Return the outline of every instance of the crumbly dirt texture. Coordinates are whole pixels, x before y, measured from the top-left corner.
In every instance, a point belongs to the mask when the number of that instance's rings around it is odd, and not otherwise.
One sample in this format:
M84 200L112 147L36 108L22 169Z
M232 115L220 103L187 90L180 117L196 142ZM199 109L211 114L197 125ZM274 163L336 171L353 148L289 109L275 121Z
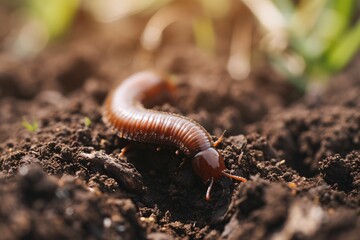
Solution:
M323 93L315 96L302 96L296 89L266 66L243 81L232 80L225 71L226 57L212 58L188 45L163 47L155 54L146 52L131 40L118 40L114 34L104 33L86 37L75 27L73 37L46 50L32 60L17 60L5 54L0 54L0 239L275 239L358 239L360 230L360 61L355 61L341 73L333 77ZM142 144L121 139L102 122L102 104L109 90L123 79L133 73L147 68L154 68L174 75L178 86L176 100L153 106L154 109L178 113L194 119L204 126L216 139L226 129L225 137L219 148L231 173L248 178L248 183L240 183L224 178L215 184L210 202L204 200L206 187L192 172L190 160L182 164L184 156L175 154L176 149L165 146ZM23 122L39 124L35 132L23 126ZM129 146L125 156L120 156L121 148Z

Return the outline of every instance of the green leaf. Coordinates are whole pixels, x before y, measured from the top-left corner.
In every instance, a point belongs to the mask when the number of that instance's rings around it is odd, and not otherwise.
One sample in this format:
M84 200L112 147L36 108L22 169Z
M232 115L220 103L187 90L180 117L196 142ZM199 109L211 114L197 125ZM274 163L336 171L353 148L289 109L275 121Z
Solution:
M84 117L84 123L86 127L89 127L90 126L92 122L90 118L88 117Z
M292 1L290 0L273 0L278 9L282 14L287 21L290 21L293 16L294 12L294 5Z
M196 44L199 48L204 50L210 53L213 53L215 49L215 35L212 22L210 17L206 16L204 16L196 19L193 24L193 30L195 37Z
M27 129L27 130L31 132L34 132L39 129L38 122L35 120L34 119L32 123L30 122L25 118L23 118L22 123L23 127Z
M27 5L27 10L30 15L42 23L47 31L50 39L56 38L62 35L69 27L79 5L79 0L28 0Z
M342 37L337 40L337 44L329 53L326 59L327 66L332 70L337 71L344 67L351 59L360 49L360 20L358 20L355 26L344 34Z

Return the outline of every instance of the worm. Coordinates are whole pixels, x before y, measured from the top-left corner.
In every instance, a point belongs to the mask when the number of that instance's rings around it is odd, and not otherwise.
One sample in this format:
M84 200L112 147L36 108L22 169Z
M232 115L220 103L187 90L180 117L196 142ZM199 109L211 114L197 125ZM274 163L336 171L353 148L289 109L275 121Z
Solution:
M160 144L175 146L185 153L186 156L192 159L192 167L194 172L201 178L204 183L210 182L205 198L206 200L210 200L210 194L214 181L218 181L222 175L239 181L246 182L244 178L227 173L223 157L215 147L218 145L218 141L214 143L209 133L197 122L189 118L177 114L146 109L143 104L165 94L172 95L175 90L175 86L168 76L152 71L142 71L127 78L110 93L105 101L104 108L103 118L106 123L116 130L119 137L140 142ZM218 139L221 141L222 137Z

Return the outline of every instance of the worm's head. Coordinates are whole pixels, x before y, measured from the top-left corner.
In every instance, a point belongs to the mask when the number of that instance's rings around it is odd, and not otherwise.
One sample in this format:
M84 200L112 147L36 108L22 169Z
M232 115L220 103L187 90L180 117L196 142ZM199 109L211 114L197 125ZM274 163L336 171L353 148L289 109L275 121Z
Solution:
M223 175L222 172L226 169L224 164L224 160L223 158L218 151L214 148L211 147L207 149L202 151L201 151L194 156L192 163L193 169L195 172L203 181L205 183L212 179L216 181Z
M208 202L210 199L210 194L214 181L219 180L221 176L226 176L226 177L234 179L238 181L246 182L247 180L244 178L227 173L226 170L223 157L221 155L215 148L211 147L207 149L202 151L201 151L194 156L192 163L193 169L198 176L202 179L204 183L210 182L206 194L205 198Z

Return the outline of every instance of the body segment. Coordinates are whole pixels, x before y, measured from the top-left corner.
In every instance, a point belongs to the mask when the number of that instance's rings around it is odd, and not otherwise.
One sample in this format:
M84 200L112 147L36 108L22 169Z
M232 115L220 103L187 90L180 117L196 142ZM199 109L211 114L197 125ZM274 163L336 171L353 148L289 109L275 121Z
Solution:
M106 101L104 118L118 131L119 136L123 138L142 142L155 143L175 146L184 152L187 156L191 157L200 151L208 148L212 146L213 142L210 136L204 128L196 122L188 118L175 114L145 109L141 103L158 94L162 94L166 91L170 91L173 87L171 82L164 77L149 71L138 73L128 78L112 92Z

